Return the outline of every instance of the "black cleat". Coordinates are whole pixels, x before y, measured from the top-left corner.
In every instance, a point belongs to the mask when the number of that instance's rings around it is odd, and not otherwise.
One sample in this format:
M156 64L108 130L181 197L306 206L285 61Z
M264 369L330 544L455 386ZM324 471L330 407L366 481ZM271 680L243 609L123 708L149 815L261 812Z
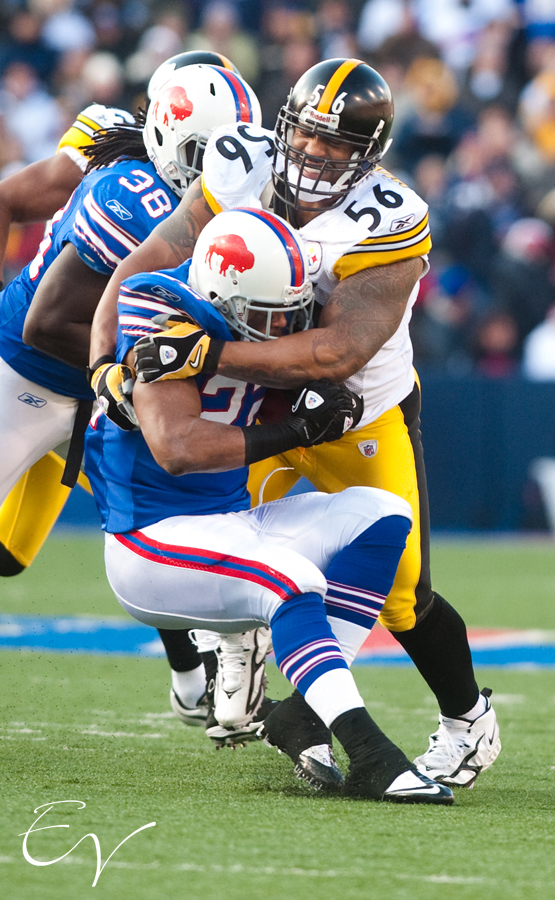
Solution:
M371 766L362 762L357 765L351 766L345 784L345 792L348 796L399 803L453 805L454 797L452 791L447 787L434 781L411 768L396 777L385 791L376 793L377 781L376 765Z
M305 781L316 790L342 788L344 781L344 777L337 766L334 756L332 747L328 744L312 746L300 753L294 770L298 778Z
M299 692L295 693L281 702L278 707L269 714L258 734L268 745L277 747L280 752L288 755L295 765L295 774L315 789L339 789L345 781L336 763L333 753L331 732L309 706Z

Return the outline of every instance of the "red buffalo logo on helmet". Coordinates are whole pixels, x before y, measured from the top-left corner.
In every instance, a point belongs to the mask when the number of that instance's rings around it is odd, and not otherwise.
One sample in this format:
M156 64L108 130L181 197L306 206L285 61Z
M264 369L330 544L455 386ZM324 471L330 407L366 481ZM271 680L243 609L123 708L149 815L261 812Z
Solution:
M240 272L253 268L255 260L254 254L248 249L242 237L232 234L228 234L216 238L209 246L205 261L211 267L211 263L213 255L221 256L222 260L220 265L219 274L225 275L230 268Z
M165 100L169 105L170 110L175 120L182 121L189 117L193 111L193 104L189 99L184 88L180 86L174 86L165 90L160 98ZM158 119L158 112L160 104L160 99L155 104L154 111L154 117ZM164 112L163 120L163 124L167 126L170 124L167 112Z

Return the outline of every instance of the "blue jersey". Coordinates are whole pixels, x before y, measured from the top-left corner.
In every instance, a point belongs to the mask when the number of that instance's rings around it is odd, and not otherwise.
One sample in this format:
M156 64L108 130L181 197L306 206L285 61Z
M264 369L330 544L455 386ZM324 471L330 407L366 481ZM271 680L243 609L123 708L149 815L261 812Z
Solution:
M103 529L114 534L142 528L168 517L179 515L205 515L243 510L251 507L247 487L248 467L221 473L205 473L171 476L156 463L140 431L128 432L121 430L100 411L93 418L86 435L85 466L101 516ZM162 331L151 320L155 315L182 312L189 314L212 337L228 341L234 340L221 313L186 285L190 265L189 260L177 269L133 276L123 282L118 303L118 329L117 360L123 361L128 351L140 337ZM264 397L264 388L216 375L210 377L200 375L195 379L200 395L203 419L240 426L251 425Z
M159 177L152 163L139 163L135 161L124 161L96 171L84 178L66 205L56 213L34 259L0 295L0 355L16 372L36 383L63 395L84 399L93 397L83 370L61 362L24 344L22 338L25 318L41 279L67 242L73 243L81 260L92 269L109 276L121 260L143 241L159 221L168 216L180 202ZM75 303L79 302L79 285L75 286Z

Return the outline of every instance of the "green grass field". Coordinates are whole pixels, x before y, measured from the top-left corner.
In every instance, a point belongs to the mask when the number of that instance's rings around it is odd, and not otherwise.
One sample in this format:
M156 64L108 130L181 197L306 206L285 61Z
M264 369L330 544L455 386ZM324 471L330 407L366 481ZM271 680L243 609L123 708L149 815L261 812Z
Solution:
M89 896L117 900L313 900L478 900L548 900L555 895L555 671L481 670L479 681L493 688L504 747L500 758L471 791L458 790L454 808L407 807L318 796L294 778L289 760L259 743L238 751L214 752L199 729L186 729L170 714L168 703L168 667L165 660L5 651L0 654L2 670L0 860L0 896L12 900L70 900ZM555 629L555 549L549 542L485 542L437 543L433 556L436 588L460 609L469 625ZM20 577L2 582L1 613L120 615L103 575L100 539L52 538L37 563ZM413 669L358 667L355 674L371 713L411 757L421 752L436 721L434 701ZM87 805L59 804L36 826L69 825L29 836L28 851L35 860L59 858L90 831L98 835L103 861L128 834L155 820L156 825L135 835L116 852L92 889L96 868L96 847L89 836L62 862L40 868L23 859L21 836L37 817L32 811L44 803L78 799ZM284 696L290 689L275 668L270 674L272 696Z

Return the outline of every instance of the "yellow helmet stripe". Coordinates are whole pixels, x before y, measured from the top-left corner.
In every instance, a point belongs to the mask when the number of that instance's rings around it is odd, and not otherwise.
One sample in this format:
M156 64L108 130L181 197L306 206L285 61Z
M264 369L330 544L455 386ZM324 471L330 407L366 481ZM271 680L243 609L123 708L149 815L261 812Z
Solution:
M329 113L331 105L343 82L353 69L359 65L363 64L361 60L355 59L349 59L340 65L328 82L321 97L320 101L317 107L318 112Z
M232 71L234 71L234 67L230 60L224 55L219 53L216 55L218 55L221 61L221 66L226 69Z

